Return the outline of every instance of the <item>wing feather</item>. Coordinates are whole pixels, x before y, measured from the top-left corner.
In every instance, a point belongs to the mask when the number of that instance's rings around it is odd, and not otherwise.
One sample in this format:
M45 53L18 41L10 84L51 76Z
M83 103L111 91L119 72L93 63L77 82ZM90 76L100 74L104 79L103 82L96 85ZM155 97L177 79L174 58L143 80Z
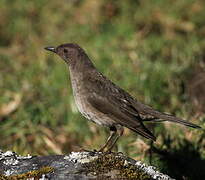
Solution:
M99 111L103 113L107 116L111 118L117 124L119 124L126 127L143 136L149 139L151 139L155 141L156 139L152 133L143 125L143 123L134 116L128 111L124 109L120 106L117 106L116 103L111 100L101 96L97 95L96 96L92 96L87 99L90 104Z

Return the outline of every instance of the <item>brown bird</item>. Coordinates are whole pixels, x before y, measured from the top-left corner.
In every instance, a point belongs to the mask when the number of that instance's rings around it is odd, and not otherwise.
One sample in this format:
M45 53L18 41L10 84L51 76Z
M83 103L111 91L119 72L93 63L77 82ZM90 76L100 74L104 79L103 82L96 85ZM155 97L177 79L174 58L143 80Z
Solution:
M109 127L110 131L110 135L107 140L106 144L99 151L110 151L115 144L118 139L123 133L123 127L126 127L146 138L155 141L156 139L154 135L146 128L143 122L148 121L168 121L177 123L194 128L200 128L200 126L194 124L186 121L180 118L164 113L159 112L155 110L151 107L143 104L133 97L123 89L116 85L96 69L94 65L88 56L82 48L76 44L70 43L66 44L63 44L57 47L46 47L45 49L53 52L57 54L65 61L69 68L71 81L75 102L79 110L84 117L102 126Z

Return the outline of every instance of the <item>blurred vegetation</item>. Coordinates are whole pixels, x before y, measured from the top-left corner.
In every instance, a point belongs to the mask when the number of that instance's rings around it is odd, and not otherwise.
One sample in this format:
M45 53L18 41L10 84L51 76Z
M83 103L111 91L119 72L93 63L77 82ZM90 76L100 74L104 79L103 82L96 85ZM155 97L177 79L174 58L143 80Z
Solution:
M169 112L178 116L205 127L205 4L204 0L158 0L154 1L144 0L110 1L106 0L63 0L59 1L39 0L32 1L20 0L0 0L0 123L0 148L4 150L12 150L22 154L39 154L44 155L48 154L65 153L78 149L76 146L81 146L87 149L98 149L104 142L108 134L107 130L84 119L77 110L74 103L67 69L64 63L56 56L44 51L44 47L50 45L57 45L67 42L75 42L85 49L100 71L141 101L161 111ZM146 140L137 137L135 133L126 130L124 135L118 142L117 149L134 158L149 162L178 179L204 179L205 175L205 132L167 123L150 124L152 130L157 137L157 142L153 144Z

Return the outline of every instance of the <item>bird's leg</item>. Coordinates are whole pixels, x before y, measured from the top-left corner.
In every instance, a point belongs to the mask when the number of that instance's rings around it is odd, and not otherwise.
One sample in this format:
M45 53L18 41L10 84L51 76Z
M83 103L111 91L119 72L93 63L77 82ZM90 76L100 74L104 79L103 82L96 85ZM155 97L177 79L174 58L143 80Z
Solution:
M119 138L121 135L122 137L123 131L123 127L119 125L111 127L110 128L110 136L108 138L106 143L105 144L99 151L103 152L107 152L111 151L115 144Z
M117 132L117 136L116 137L111 143L108 147L107 150L108 152L111 151L115 144L119 138L120 137L123 135L124 129L121 125L117 125L119 126L116 126Z
M110 135L107 140L105 144L100 148L99 152L104 152L107 146L112 142L114 137L117 135L117 131L116 127L112 126L114 127L110 127Z

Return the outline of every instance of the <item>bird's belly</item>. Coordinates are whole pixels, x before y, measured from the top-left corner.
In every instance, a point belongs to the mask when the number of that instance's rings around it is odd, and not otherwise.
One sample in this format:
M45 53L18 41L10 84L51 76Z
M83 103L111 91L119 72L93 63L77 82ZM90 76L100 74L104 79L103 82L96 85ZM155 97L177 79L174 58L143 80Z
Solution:
M97 124L105 126L112 126L114 123L115 122L111 119L105 114L99 111L95 108L88 102L84 99L79 97L78 95L78 97L74 96L75 98L75 102L78 109L83 116L88 119L96 123Z

